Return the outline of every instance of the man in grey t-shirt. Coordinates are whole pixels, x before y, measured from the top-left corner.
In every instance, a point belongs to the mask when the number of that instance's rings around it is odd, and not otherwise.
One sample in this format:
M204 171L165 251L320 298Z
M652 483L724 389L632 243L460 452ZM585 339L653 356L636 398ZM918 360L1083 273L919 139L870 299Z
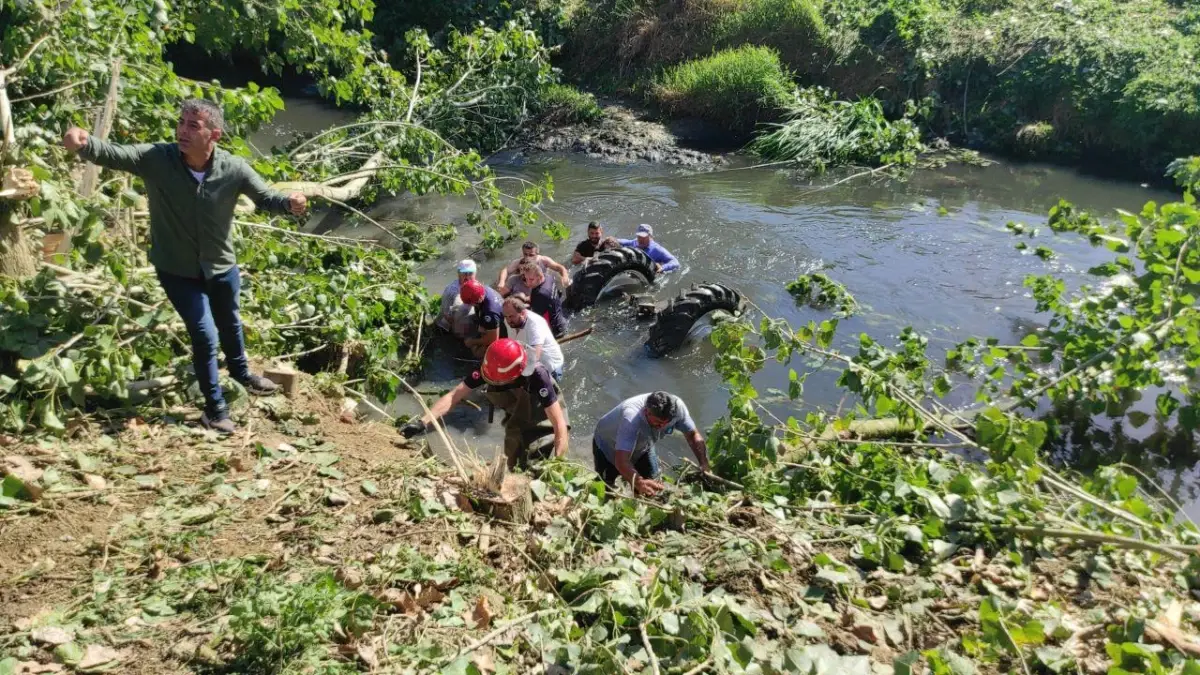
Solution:
M593 450L595 469L609 485L614 485L618 475L626 479L638 495L653 496L663 489L663 483L657 479L660 472L654 443L677 428L681 431L696 457L702 470L707 473L709 469L706 443L691 417L685 404L678 396L662 391L657 391L628 398L598 420L593 439Z

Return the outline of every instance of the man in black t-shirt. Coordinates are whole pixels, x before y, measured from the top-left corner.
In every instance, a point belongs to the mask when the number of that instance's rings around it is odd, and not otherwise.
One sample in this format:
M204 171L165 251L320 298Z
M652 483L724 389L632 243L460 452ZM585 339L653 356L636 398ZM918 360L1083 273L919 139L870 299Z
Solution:
M581 264L585 259L593 257L597 251L598 253L600 243L603 238L603 233L601 225L595 221L590 221L587 227L587 238L578 244L572 256L572 264L577 265Z
M473 391L481 388L489 402L508 413L505 419L505 452L510 469L523 459L530 444L553 433L553 456L562 457L567 453L568 431L567 417L554 381L544 366L538 365L527 374L523 374L527 362L525 348L516 341L506 338L495 341L487 350L481 366L431 406L428 414L421 418L415 418L403 427L400 432L406 439L423 432L427 424L444 415Z

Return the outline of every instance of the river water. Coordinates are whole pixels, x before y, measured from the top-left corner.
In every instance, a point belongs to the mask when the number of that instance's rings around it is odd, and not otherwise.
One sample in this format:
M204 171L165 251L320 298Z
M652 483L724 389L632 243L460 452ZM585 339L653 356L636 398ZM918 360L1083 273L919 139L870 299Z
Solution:
M610 165L579 155L524 155L510 152L491 159L496 173L533 179L553 175L556 195L544 210L572 228L571 240L556 244L537 231L529 233L545 254L566 262L587 221L598 220L609 234L629 238L639 222L653 225L656 239L679 258L684 266L647 291L667 300L691 284L719 282L740 290L761 310L796 324L828 318L828 312L797 305L783 287L800 273L821 271L846 285L866 311L841 323L837 344L854 352L861 331L890 346L906 325L930 337L930 355L939 363L945 349L970 336L992 336L1013 344L1041 323L1022 281L1026 275L1054 271L1074 287L1088 281L1085 270L1110 258L1107 249L1095 249L1076 236L1054 236L1044 224L1047 210L1063 197L1101 217L1114 218L1116 208L1137 212L1147 200L1170 201L1177 196L1134 184L1093 178L1068 169L1001 162L985 167L952 164L942 169L913 171L901 179L865 175L835 185L846 173L810 179L773 167L753 168L737 157L718 170L692 169L645 163ZM702 428L723 414L728 396L712 365L713 347L700 338L667 358L651 359L641 349L650 326L634 320L628 306L611 300L570 318L571 332L594 324L593 335L563 346L567 362L563 388L572 427L570 454L590 463L590 436L596 420L625 397L660 388L680 395ZM390 218L462 224L470 204L466 200L403 196L378 203L370 213L385 224ZM446 419L457 442L489 459L503 438L499 422L488 425L486 412L462 405ZM441 257L418 268L435 295L454 277L453 262L477 250L478 239L465 225ZM800 409L834 409L846 404L832 370L810 375ZM435 347L421 390L448 389L473 367ZM1010 220L1040 227L1041 234L1029 244L1046 243L1060 255L1050 263L1014 247L1019 240L1004 228ZM1195 482L1190 464L1159 462L1152 467L1173 492L1190 503ZM476 254L482 277L492 282L502 264L519 256L519 240L492 257ZM787 370L772 363L754 380L764 398L770 388L787 389ZM659 444L666 459L689 453L677 435ZM975 390L963 385L950 396L955 404L968 406ZM404 398L392 406L396 413L414 413L416 403ZM339 234L371 235L369 226L341 226ZM797 413L795 404L772 403L780 416ZM311 107L283 117L311 121Z

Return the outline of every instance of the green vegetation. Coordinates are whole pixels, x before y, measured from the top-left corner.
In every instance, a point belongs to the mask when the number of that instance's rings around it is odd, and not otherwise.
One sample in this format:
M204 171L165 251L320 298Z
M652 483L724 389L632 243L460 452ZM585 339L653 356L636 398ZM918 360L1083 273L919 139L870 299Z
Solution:
M53 607L0 602L0 616L16 626L1 636L3 673L58 660L82 672L134 664L153 671L345 673L379 669L426 673L520 673L557 668L571 672L861 674L885 669L905 674L1106 672L1189 675L1200 670L1194 645L1200 618L1186 610L1196 589L1200 532L1154 484L1126 465L1106 466L1084 477L1051 464L1046 452L1073 429L1057 424L1062 406L1106 410L1119 401L1133 404L1115 414L1134 424L1138 414L1191 435L1200 427L1198 395L1176 376L1200 365L1200 317L1193 295L1200 286L1200 213L1190 196L1107 224L1062 202L1049 216L1050 231L1112 249L1111 261L1092 270L1112 290L1067 292L1061 279L1037 275L1026 281L1048 323L1012 346L981 337L950 348L941 367L926 338L906 328L891 346L864 334L843 340L836 317L795 327L771 316L723 323L712 332L717 369L729 387L728 413L707 431L716 478L684 466L661 499L635 499L572 462L546 461L528 479L534 509L528 524L488 519L478 508L495 495L478 486L485 469L465 456L467 477L436 471L414 451L375 441L376 429L320 422L321 399L260 398L249 411L264 442L196 438L179 427L133 424L71 442L42 437L36 466L7 456L0 569L15 593L51 594ZM835 368L848 403L836 412L803 410L804 379L792 366ZM20 548L51 520L69 525L94 513L86 542L46 540L41 551ZM849 292L825 276L811 274L788 286L800 298L844 306ZM786 367L786 390L769 400L756 390L771 383L768 359ZM977 409L962 413L946 404L954 388L976 389ZM1148 412L1130 393L1161 390ZM148 439L172 451L148 450Z
M678 114L695 115L727 126L735 132L748 132L759 122L774 116L775 112L790 96L790 80L775 51L764 47L743 46L718 52L711 56L687 62L668 68L653 85L652 98L666 110Z
M771 46L801 84L828 87L836 98L852 102L877 97L891 120L902 117L910 100L923 111L918 119L927 132L990 149L1030 156L1110 165L1114 158L1131 173L1156 177L1167 162L1193 150L1188 144L1200 129L1200 43L1195 30L1195 8L1162 0L1078 0L1068 3L1045 0L833 0L823 3L775 0L699 0L683 3L648 0L602 0L575 14L565 43L564 66L570 75L619 88L644 91L662 69L744 44Z
M852 103L834 100L831 92L822 88L810 88L798 91L793 102L786 105L785 122L768 126L750 145L751 150L764 158L774 160L793 160L819 172L832 165L854 164L907 166L915 164L918 154L924 150L917 127L908 117L892 122L887 120L878 99L868 98Z
M844 285L821 273L801 274L794 280L786 284L785 289L799 302L803 302L814 308L836 307L837 311L835 315L839 317L847 317L860 312L860 307L853 296Z
M584 92L570 85L562 84L553 84L543 89L539 103L539 122L552 125L585 124L597 123L603 117L603 111L597 103L594 95Z

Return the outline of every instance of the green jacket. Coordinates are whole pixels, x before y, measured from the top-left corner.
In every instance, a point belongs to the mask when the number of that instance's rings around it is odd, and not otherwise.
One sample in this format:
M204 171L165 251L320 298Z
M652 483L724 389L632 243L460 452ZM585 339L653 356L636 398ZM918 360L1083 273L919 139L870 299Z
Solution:
M181 277L204 278L225 272L236 265L232 233L232 220L239 195L246 193L258 207L283 213L288 209L289 196L271 189L246 161L220 148L215 148L202 183L198 183L188 169L176 143L124 145L112 144L90 137L78 154L83 158L101 166L133 173L143 180L148 195L150 219L150 261L158 270Z

